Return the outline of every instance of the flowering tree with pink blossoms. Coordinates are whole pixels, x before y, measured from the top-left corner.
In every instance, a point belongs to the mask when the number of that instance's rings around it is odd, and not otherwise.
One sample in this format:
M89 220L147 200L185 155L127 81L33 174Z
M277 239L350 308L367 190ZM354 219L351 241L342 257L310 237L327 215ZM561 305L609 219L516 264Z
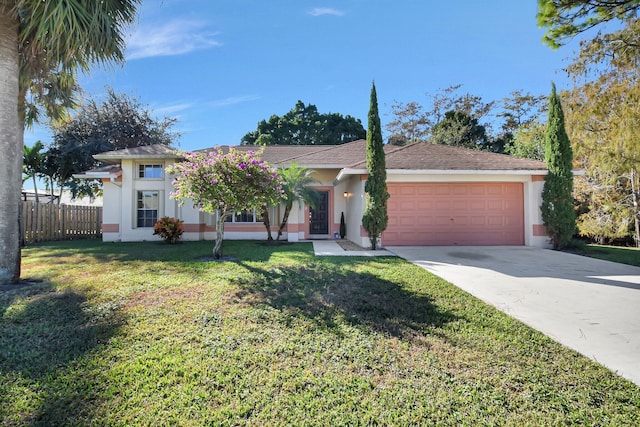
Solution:
M183 153L184 160L168 167L167 172L174 176L173 184L175 189L170 195L182 205L188 200L197 208L216 217L216 240L213 252L214 258L220 259L222 255L222 246L225 220L235 212L255 209L261 212L264 205L278 203L282 196L282 182L275 168L260 160L260 152L242 151L231 148L226 154L221 151L205 153L201 152Z

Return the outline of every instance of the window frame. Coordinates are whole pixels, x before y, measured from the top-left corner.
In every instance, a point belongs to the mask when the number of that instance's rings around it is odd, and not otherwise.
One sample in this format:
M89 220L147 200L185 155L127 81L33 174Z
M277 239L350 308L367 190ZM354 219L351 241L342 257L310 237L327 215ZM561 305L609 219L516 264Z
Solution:
M136 176L138 180L164 180L165 176L164 165L163 163L148 163L137 163L137 169ZM147 168L151 168L152 171L159 170L160 172L160 177L154 176L147 176Z
M135 193L135 201L134 220L135 228L146 228L144 229L152 228L161 216L162 200L162 192L159 190L137 190ZM157 206L154 208L144 207L145 202L144 193L150 193L155 196ZM155 211L155 215L151 214L149 219L147 217L147 212L152 212ZM146 212L141 219L140 212ZM141 207L141 203L144 205Z
M225 224L263 224L262 212L255 212L258 210L254 210L254 221L250 222L236 221L236 217L235 213L231 216L226 219ZM268 208L269 217L271 226L279 226L281 219L279 216L280 211L278 205L269 205ZM205 215L205 223L210 226L215 226L218 216L217 210L216 213L212 215L207 213Z
M250 214L253 221L244 221L238 220L238 216L246 213L248 211L242 211L244 213L238 214L234 211L231 216L224 220L226 223L243 224L254 224L258 223L258 224L263 222L262 213L255 209L254 208Z

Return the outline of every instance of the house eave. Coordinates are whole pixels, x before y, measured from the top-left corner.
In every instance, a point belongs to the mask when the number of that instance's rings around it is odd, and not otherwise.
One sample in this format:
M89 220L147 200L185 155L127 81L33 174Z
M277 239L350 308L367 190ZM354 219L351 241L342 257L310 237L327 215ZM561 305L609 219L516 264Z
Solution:
M123 155L119 156L107 155L103 155L97 154L92 156L94 159L114 164L117 164L126 159L137 160L147 160L160 159L164 160L169 159L181 159L182 157L177 155L163 154L145 154Z
M341 170L345 168L345 163L341 164L300 164L300 166L303 166L308 169L339 169ZM293 163L297 163L294 161L290 162L285 162L279 163L277 162L272 164L278 168L284 168L288 167Z
M88 171L80 173L74 174L72 175L74 179L115 179L122 176L122 169L115 171Z
M458 170L454 169L440 170L430 170L408 169L387 169L387 174L404 175L544 175L548 174L548 170L524 170L513 169L503 170Z
M458 170L454 169L440 170L436 170L430 169L426 170L420 169L387 169L387 175L548 175L548 170L519 170L515 169L503 170ZM336 182L340 182L346 175L360 175L369 173L366 169L354 169L347 168L340 170L336 178ZM581 175L585 173L582 171L574 171L574 175Z

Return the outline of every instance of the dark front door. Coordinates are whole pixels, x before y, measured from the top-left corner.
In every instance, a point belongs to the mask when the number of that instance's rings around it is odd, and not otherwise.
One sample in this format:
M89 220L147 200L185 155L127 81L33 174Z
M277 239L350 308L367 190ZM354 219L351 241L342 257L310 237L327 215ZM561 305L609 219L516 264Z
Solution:
M310 208L310 235L324 235L328 234L328 207L329 193L325 191L326 192L319 192L318 202L314 208Z

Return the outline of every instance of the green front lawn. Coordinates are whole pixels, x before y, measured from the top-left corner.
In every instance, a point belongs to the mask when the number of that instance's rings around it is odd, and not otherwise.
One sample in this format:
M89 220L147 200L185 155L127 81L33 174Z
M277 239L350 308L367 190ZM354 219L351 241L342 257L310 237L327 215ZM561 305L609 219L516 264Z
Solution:
M585 256L607 260L631 265L640 266L640 249L629 247L622 247L598 245L586 245L583 250Z
M30 288L0 293L0 425L452 425L640 425L640 388L423 270L398 258L313 257L311 245L303 243L276 247L259 246L254 242L226 242L224 251L238 260L220 263L198 261L211 253L212 242L187 242L172 246L159 243L104 243L83 241L41 245L24 249L23 277L43 280Z

